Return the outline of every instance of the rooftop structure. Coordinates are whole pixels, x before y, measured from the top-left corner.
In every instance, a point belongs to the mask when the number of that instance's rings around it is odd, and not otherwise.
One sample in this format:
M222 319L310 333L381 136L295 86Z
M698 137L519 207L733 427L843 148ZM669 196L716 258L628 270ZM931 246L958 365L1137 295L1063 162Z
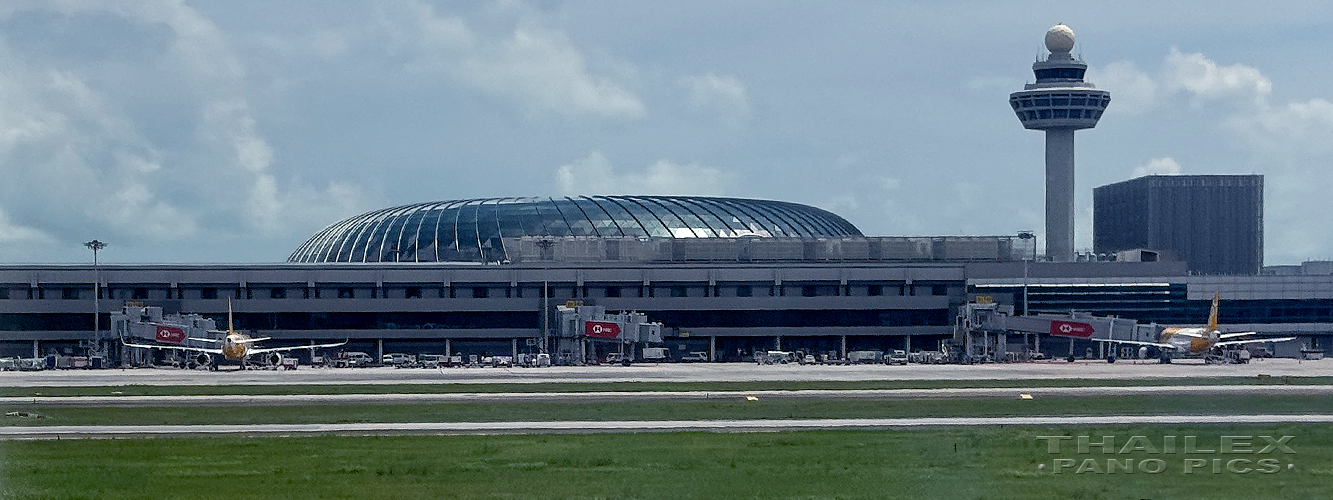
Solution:
M455 200L413 204L373 211L340 221L315 234L289 257L289 262L498 262L516 260L505 240L578 237L652 239L740 238L744 237L809 239L863 236L859 229L838 215L810 206L778 201L729 198L670 196L584 196L553 198L500 198Z

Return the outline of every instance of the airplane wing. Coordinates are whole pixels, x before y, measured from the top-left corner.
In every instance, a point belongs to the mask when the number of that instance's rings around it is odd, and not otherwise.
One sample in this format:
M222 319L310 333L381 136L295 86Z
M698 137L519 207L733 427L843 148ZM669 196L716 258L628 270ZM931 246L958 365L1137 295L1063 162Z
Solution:
M201 338L189 337L188 340L212 343L218 343L222 342L222 339Z
M1176 346L1170 344L1153 342L1139 341L1108 339L1091 338L1087 340L1090 340L1098 342L1127 344L1150 346L1166 349L1176 349Z
M271 340L271 337L258 337L254 338L248 338L236 341L239 343L251 343L269 340Z
M347 340L342 342L327 344L319 344L298 346L252 349L247 352L250 354L259 354L275 352L283 352L297 350L323 348L339 347L348 344Z
M1246 336L1257 335L1257 332L1252 331L1250 332L1240 332L1221 334L1219 335L1219 339L1226 339L1239 337Z
M129 347L144 348L167 349L191 352L197 352L221 355L223 354L221 349L216 349L192 347L165 345L133 344L122 341L122 345Z
M1297 337L1283 337L1281 338L1258 338L1243 340L1239 340L1219 342L1214 345L1218 347L1232 345L1249 344L1271 342L1284 342L1293 340Z

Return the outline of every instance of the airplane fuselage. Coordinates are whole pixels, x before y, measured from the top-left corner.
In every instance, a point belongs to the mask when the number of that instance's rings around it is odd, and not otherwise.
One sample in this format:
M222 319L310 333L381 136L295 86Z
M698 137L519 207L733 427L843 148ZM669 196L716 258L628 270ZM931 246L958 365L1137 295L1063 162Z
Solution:
M1208 354L1219 340L1219 333L1216 329L1210 331L1206 328L1198 327L1183 327L1181 328L1165 328L1159 336L1159 343L1174 345L1176 352L1196 355Z
M248 356L250 348L249 337L243 334L235 333L229 333L222 341L221 350L224 357L230 361L239 361L243 360Z

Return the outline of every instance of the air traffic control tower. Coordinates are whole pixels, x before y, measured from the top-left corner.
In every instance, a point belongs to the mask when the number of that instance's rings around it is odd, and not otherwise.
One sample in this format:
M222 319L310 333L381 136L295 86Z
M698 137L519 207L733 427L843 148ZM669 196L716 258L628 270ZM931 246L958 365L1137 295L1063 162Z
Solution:
M1051 28L1045 35L1045 45L1050 53L1046 60L1039 60L1033 64L1035 83L1025 85L1025 90L1011 94L1010 103L1025 128L1046 131L1046 256L1051 261L1072 261L1074 253L1074 130L1094 128L1110 101L1110 94L1083 80L1088 65L1070 55L1075 43L1074 32L1062 23Z

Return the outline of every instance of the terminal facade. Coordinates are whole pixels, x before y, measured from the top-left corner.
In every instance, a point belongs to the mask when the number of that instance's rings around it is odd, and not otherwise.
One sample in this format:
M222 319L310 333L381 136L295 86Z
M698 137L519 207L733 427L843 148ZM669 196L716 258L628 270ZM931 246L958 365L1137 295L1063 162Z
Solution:
M224 324L229 301L236 313L237 328L270 337L276 346L351 339L346 349L378 354L388 352L502 355L540 350L556 307L577 304L603 307L609 311L639 312L663 326L664 344L677 359L684 353L706 351L717 361L747 359L753 352L773 349L842 354L849 350L934 349L952 336L952 323L960 305L981 296L1018 306L1026 295L1031 313L1077 310L1167 325L1201 323L1213 291L1223 294L1222 322L1238 328L1303 335L1305 347L1324 348L1333 329L1333 273L1320 273L1321 267L1287 269L1280 275L1191 276L1181 262L1030 262L1032 240L1013 236L967 237L866 237L849 224L791 226L775 237L775 225L742 224L733 216L730 227L769 231L769 235L742 235L696 226L706 219L656 213L666 236L586 235L536 229L477 238L487 230L448 228L428 234L387 230L435 215L404 209L401 220L368 218L341 243L348 248L409 247L428 238L457 255L472 251L473 261L442 262L398 261L304 262L299 251L286 263L219 265L0 265L0 356L18 356L73 351L92 338L95 289L102 313L98 322L105 331L110 312L129 302L162 307L166 312L201 313ZM561 227L501 218L497 227ZM715 210L711 223L718 224L729 214ZM732 199L740 211L751 206ZM503 207L521 215L524 207ZM842 219L823 211L826 221Z

